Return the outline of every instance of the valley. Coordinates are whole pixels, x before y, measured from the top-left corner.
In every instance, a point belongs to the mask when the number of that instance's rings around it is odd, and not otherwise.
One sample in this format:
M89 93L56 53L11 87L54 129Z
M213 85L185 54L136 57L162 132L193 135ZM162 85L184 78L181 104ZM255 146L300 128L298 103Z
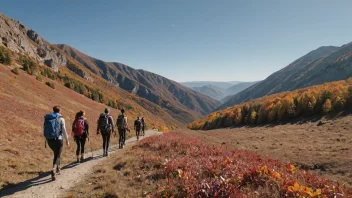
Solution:
M251 12L250 18L264 14L252 8L243 13L233 4L228 11L220 2L203 12L205 3L188 11L183 4L179 12L174 12L163 3L141 10L134 6L112 1L103 8L98 6L85 10L94 3L81 5L77 3L79 9L67 10L70 6L57 6L67 12L51 13L53 7L30 13L27 23L41 30L37 32L16 19L0 14L0 197L92 197L103 198L136 197L156 198L163 197L180 197L223 198L232 197L261 198L329 198L352 197L352 132L352 42L347 42L343 35L335 35L327 31L309 32L307 27L328 22L322 15L314 15L314 23L305 15L306 11L298 9L306 26L286 32L298 17L284 21L286 15L291 15L291 6L278 16L260 17L259 24L243 23L241 16ZM54 133L47 141L43 135L44 115L53 111L54 105L59 105L66 124L70 145L64 144L61 159L52 162L53 153L47 142L58 141L60 134L59 120L50 120L49 132ZM120 130L120 134L111 134L109 155L100 156L111 131L112 124L108 116L98 116L106 110L113 118L114 125ZM88 128L89 138L86 146L85 157L80 164L79 151L75 152L76 148L83 147ZM128 131L126 146L121 139L119 150L116 146L124 130ZM89 10L100 13L94 19L84 20ZM137 132L144 127L148 134L140 139ZM340 15L334 14L333 7L329 7L329 20ZM84 110L81 117L77 116L80 126L75 121L75 114ZM324 26L336 31L335 22ZM56 164L62 167L61 175L57 174ZM310 33L307 38L298 34L306 31ZM78 10L82 10L82 18L76 19ZM128 121L122 117L116 118L124 111ZM171 17L174 13L182 13L182 17ZM319 7L315 5L309 8L310 13ZM190 18L183 18L184 12L188 12ZM139 16L150 9L154 12ZM350 36L347 26L343 32ZM128 13L123 10L125 6L130 8ZM73 12L70 20L64 18ZM233 22L238 25L229 28ZM52 3L46 2L37 7ZM214 23L211 29L207 24Z

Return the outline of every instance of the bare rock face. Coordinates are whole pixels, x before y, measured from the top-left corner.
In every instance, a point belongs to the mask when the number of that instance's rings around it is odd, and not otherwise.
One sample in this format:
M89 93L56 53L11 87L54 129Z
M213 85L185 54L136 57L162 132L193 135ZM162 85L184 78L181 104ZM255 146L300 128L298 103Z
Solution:
M67 61L66 57L53 48L52 48L50 44L34 31L29 29L18 21L9 18L0 13L0 43L8 47L13 52L26 54L40 62L41 62L52 68L53 70L58 71L59 66L67 66Z
M77 67L73 64L72 64L69 62L68 61L67 68L75 73L80 76L80 77L92 82L94 81L92 77L81 69Z

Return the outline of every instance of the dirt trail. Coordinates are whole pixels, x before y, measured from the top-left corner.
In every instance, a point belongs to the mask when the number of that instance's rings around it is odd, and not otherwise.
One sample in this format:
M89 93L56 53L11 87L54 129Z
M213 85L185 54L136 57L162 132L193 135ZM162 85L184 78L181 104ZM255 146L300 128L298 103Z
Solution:
M63 167L60 175L58 175L56 181L52 182L49 174L48 174L23 182L13 187L0 192L0 197L9 197L13 198L17 197L20 198L24 197L29 198L48 198L59 197L66 191L73 187L77 183L81 180L87 175L91 173L94 166L102 162L108 158L102 157L102 150L98 150L93 152L93 156L91 152L86 154L87 160L83 163L78 164L74 162ZM146 132L146 136L142 137L143 138L161 133L159 132L150 130ZM109 154L119 151L116 144L109 148ZM136 141L136 137L129 138L131 139L126 140L126 144L134 144ZM114 139L114 143L117 141Z

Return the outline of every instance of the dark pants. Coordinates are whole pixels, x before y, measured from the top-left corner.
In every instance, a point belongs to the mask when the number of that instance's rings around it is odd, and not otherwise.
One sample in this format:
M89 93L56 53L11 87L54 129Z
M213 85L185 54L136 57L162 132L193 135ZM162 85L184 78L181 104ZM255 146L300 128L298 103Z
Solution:
M76 153L77 157L79 154L84 154L84 150L86 141L86 136L82 136L84 135L80 136L74 136L75 141L77 145Z
M126 136L126 129L118 129L119 135L119 145L120 147L125 144Z
M137 139L140 135L141 129L140 128L136 128L136 133Z
M58 168L60 164L60 158L63 146L63 140L48 139L47 142L49 146L54 153L53 165L57 165Z
M143 136L145 135L145 126L143 124L142 129L141 131Z
M108 152L109 145L110 139L110 135L112 134L108 133L100 133L102 134L103 142L103 150L104 154Z

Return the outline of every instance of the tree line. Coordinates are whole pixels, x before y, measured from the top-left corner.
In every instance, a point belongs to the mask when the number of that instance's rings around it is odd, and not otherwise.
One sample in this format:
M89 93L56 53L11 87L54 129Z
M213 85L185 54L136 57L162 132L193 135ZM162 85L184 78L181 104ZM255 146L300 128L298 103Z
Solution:
M286 122L294 119L307 117L315 115L325 115L331 113L337 113L346 110L352 110L352 78L348 79L343 81L338 81L327 83L320 85L301 89L294 91L270 95L224 109L220 111L212 113L200 120L195 121L188 126L190 129L199 130L205 130L228 127L246 125L253 125L253 126L262 124Z

